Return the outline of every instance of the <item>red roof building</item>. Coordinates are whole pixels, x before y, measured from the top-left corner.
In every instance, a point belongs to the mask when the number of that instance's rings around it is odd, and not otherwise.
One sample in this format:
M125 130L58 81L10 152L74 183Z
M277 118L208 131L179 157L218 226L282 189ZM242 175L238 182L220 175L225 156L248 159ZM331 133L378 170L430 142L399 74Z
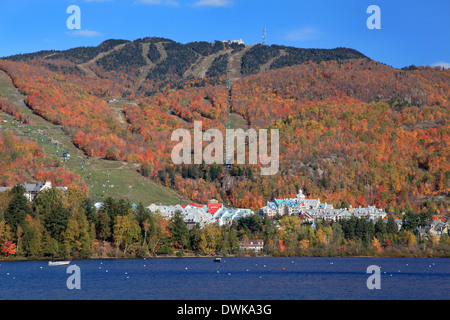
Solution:
M223 205L222 203L209 203L207 204L208 210L208 212L213 215L220 209L224 206Z

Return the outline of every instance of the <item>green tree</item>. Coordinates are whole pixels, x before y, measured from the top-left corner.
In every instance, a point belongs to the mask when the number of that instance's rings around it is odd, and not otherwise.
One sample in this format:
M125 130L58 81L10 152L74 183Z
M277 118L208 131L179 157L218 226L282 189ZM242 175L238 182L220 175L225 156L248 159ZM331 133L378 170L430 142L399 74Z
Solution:
M394 215L389 215L388 218L386 225L386 233L389 234L393 234L393 235L397 234L398 230L397 223L396 225L395 220L393 216Z
M171 225L170 230L172 234L172 241L175 247L178 247L182 249L187 247L189 236L189 231L182 214L180 210L176 210L171 220Z
M33 217L38 217L47 216L52 210L56 206L62 206L63 204L67 204L64 193L63 191L55 188L50 188L39 193L34 200L32 205L33 213Z
M57 255L58 249L58 244L57 240L51 237L50 233L45 230L45 228L44 227L43 231L41 251L43 256L46 257L53 257Z
M106 212L108 215L110 219L110 225L111 229L113 229L114 221L115 223L115 218L118 216L126 216L132 208L132 206L130 202L123 199L121 199L117 200L111 197L109 197L104 200L103 207L99 210Z
M26 216L31 213L31 209L27 199L24 194L25 194L25 189L22 185L18 185L14 186L11 191L13 196L12 199L7 208L4 215L5 222L9 225L13 234L16 234L18 226L24 224Z
M51 208L49 212L44 216L44 223L46 230L50 233L51 237L55 239L59 242L63 241L62 233L66 230L69 219L71 215L69 210L61 205L63 204L59 204L52 208Z
M375 224L375 237L378 239L382 239L382 237L386 232L386 223L382 220L377 220L377 221Z
M97 222L95 225L96 237L96 238L104 241L106 240L110 240L111 234L111 229L110 225L111 225L110 217L107 212L103 210L99 210L99 211L96 218Z
M408 231L414 230L418 225L419 223L419 216L416 214L411 210L412 211L407 211L403 216L402 229Z
M81 205L81 207L84 211L86 217L89 222L96 224L97 222L97 216L96 211L94 206L94 202L93 200L89 198L85 198L85 199Z
M238 234L237 230L231 227L228 233L228 242L229 252L231 253L235 253L239 251L240 250Z
M263 231L263 218L259 215L250 215L239 219L237 225L238 229L244 229L245 233L259 233Z
M27 257L36 258L42 256L42 237L43 239L42 229L39 220L35 219L34 220L29 214L26 219L26 223L24 225L24 233L22 241L22 250L23 254Z
M90 231L89 223L84 213L80 212L71 217L68 222L66 230L62 233L63 240L68 252L73 256L85 258L88 258L92 252L92 244L93 242L91 238Z
M199 251L199 246L201 239L201 230L199 225L197 224L195 224L192 228L189 233L189 241L191 250L195 251Z

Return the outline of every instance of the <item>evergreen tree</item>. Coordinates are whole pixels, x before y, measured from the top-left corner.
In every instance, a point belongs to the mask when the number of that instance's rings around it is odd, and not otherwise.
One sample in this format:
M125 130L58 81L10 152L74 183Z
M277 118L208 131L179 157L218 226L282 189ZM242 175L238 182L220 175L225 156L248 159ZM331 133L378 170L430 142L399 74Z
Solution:
M4 215L5 221L10 227L13 234L16 234L18 226L24 224L26 216L31 213L31 209L28 203L28 201L25 195L25 188L21 185L16 185L11 190L13 197L6 210Z
M95 224L97 223L97 218L96 211L94 206L94 202L92 199L88 198L86 198L83 202L81 206L85 213L85 215L88 221Z
M396 224L393 216L391 215L389 215L388 218L386 225L386 233L389 234L397 234L398 230L397 224Z
M418 226L419 222L419 216L416 214L411 210L405 213L403 217L402 228L404 230L409 231L413 230Z
M189 235L189 239L190 249L194 251L199 251L199 246L201 239L201 230L199 225L197 224L195 224L190 231Z
M171 227L170 229L172 233L172 241L174 244L178 244L181 248L185 248L187 246L189 237L189 231L183 217L182 213L178 210L176 210L171 220Z
M46 230L50 233L51 237L55 239L59 242L63 242L62 232L66 230L70 215L70 211L66 208L61 205L63 204L58 204L51 209L44 217L44 223Z
M108 214L105 210L99 210L99 211L96 218L97 222L95 225L96 237L96 238L104 241L106 240L110 240L111 234L111 226L110 228L111 223L110 218Z
M375 224L375 236L377 239L381 239L381 238L386 232L386 226L385 222L381 220L377 220L377 222Z
M64 200L64 191L54 188L50 188L39 193L34 200L32 205L33 213L33 217L44 217L50 214L51 211L57 206L62 206L63 202L66 203L68 202Z
M34 220L29 214L24 225L24 233L22 241L22 251L25 256L35 258L42 256L42 237L43 237L41 228L39 220Z

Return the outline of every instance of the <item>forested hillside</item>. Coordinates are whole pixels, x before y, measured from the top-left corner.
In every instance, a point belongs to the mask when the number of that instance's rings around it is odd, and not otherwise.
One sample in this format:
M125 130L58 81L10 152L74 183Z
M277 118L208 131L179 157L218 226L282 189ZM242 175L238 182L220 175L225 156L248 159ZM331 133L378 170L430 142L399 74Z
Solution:
M17 88L25 95L28 107L44 118L64 128L78 148L88 157L138 163L143 175L177 191L194 201L203 203L212 198L237 207L248 207L257 210L274 197L294 196L300 187L307 194L336 205L345 202L357 205L374 205L399 209L408 206L416 207L432 196L447 206L449 187L449 113L450 71L438 68L416 67L400 70L372 60L352 48L306 49L278 46L248 46L219 42L198 42L183 44L164 38L146 38L133 41L109 40L95 47L19 55L0 60L0 69L8 73ZM170 141L171 133L178 128L192 129L194 121L202 121L203 130L236 126L236 118L244 128L275 128L280 130L280 172L273 176L262 177L258 166L233 166L226 171L223 166L191 165L173 166L170 156L174 143ZM227 90L227 70L233 74L231 90Z

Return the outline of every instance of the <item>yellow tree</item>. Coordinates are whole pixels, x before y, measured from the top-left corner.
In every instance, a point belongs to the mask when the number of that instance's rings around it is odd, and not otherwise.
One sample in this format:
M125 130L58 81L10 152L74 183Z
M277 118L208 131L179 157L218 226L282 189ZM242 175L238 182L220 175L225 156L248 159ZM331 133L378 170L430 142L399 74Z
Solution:
M132 209L127 216L116 216L113 230L113 237L115 245L123 249L123 253L126 253L130 246L138 243L139 237L141 231L138 222L134 216Z
M0 242L4 242L11 239L12 238L11 229L9 225L2 221L1 223L0 221Z
M372 248L376 250L379 253L381 253L382 250L381 245L378 239L374 236L371 242L372 246Z
M92 242L90 231L89 224L85 215L83 212L76 212L69 220L66 230L63 233L63 242L66 247L67 252L73 254L81 254L85 258L87 258L91 252Z

